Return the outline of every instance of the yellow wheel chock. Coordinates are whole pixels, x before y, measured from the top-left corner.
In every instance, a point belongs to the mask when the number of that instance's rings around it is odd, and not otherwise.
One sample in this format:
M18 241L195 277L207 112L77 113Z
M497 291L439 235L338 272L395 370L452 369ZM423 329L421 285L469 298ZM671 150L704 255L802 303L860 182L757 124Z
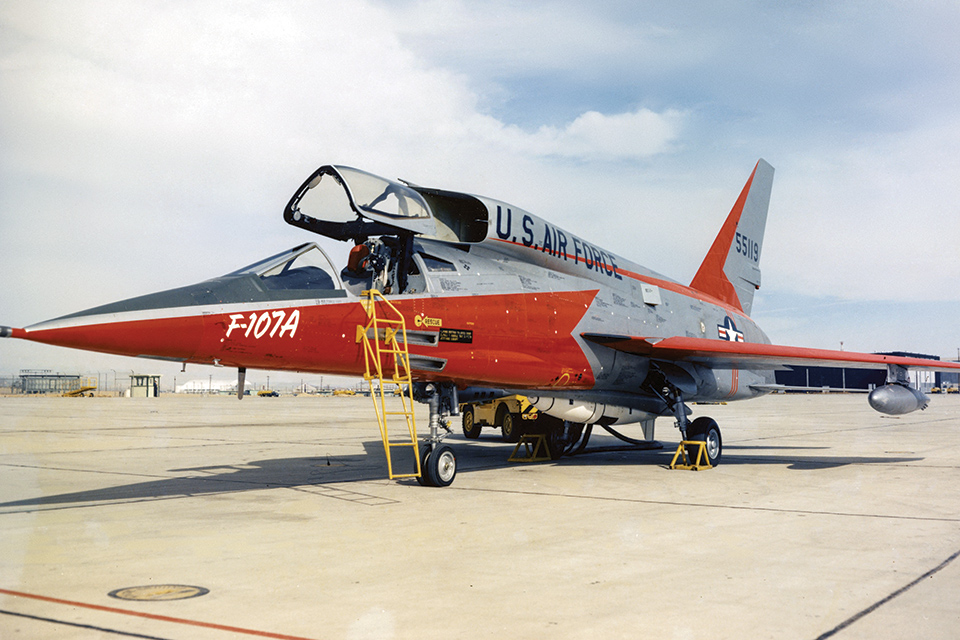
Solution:
M669 466L670 469L691 470L702 470L714 468L709 461L706 449L706 442L702 441L691 441L685 440L680 442L676 452ZM677 464L678 459L682 456L683 464ZM692 455L694 450L696 450L696 456Z
M510 462L533 462L550 461L551 459L547 443L546 436L542 434L526 434L521 437L508 460ZM516 455L522 445L525 449L525 454L520 456Z

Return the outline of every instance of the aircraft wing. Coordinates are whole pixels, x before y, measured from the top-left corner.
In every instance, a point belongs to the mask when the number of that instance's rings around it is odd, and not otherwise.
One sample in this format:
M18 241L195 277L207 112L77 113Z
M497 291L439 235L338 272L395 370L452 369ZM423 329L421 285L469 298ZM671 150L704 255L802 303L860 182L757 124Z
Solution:
M582 333L582 337L589 341L623 352L661 360L693 362L719 369L783 369L790 366L834 366L869 369L884 369L891 365L942 372L960 371L960 363L921 358L786 346L782 345L735 342L720 340L676 336L667 338L638 337L591 333Z

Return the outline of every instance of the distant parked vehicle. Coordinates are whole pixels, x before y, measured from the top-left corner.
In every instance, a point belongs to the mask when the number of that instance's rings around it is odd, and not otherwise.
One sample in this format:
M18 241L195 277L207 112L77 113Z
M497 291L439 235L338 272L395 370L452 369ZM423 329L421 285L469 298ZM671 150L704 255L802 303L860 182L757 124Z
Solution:
M279 397L279 392L272 390L260 390L257 395L260 397Z

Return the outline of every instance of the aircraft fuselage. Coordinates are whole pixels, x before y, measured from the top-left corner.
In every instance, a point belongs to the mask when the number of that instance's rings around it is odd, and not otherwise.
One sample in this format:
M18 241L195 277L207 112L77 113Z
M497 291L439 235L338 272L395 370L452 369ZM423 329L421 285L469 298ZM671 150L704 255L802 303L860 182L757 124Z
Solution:
M317 244L304 244L223 276L193 285L113 303L21 329L0 327L0 335L93 351L237 368L241 396L246 368L360 376L368 372L367 344L390 344L392 334L368 324L368 309L391 308L403 318L410 373L393 379L406 382L409 395L430 405L429 447L418 453L431 484L448 485L455 474L455 455L441 443L440 420L457 413L461 390L476 397L521 392L540 410L552 455L562 455L591 431L585 425L642 422L646 440L652 440L654 418L673 415L684 439L695 440L712 465L720 459L723 444L718 424L705 415L689 421L687 402L740 400L775 390L774 369L819 364L887 369L887 384L872 391L868 401L877 411L897 415L924 408L928 398L908 385L907 368L956 371L960 365L922 358L773 345L749 316L760 279L759 263L774 171L763 159L755 167L689 286L677 283L510 204L483 197L398 183L347 166L321 166L300 186L286 206L283 217L290 224L338 241L354 241L346 265L334 266Z
M650 359L596 345L580 337L583 332L657 337L681 335L753 342L769 342L761 330L746 315L630 262L524 212L499 206L505 214L489 222L499 228L497 240L467 247L424 238L414 241L414 264L405 293L388 296L407 319L411 365L418 380L454 381L461 385L547 392L560 397L572 391L579 398L596 397L608 402L614 392L619 404L650 410L653 405L635 392L649 375ZM229 275L180 289L135 298L29 327L17 337L111 353L230 367L362 376L365 364L356 328L367 321L360 295L371 283L342 281L333 273L328 287L305 290L264 288L264 278L253 274ZM670 374L687 382L688 400L739 399L759 395L748 383L765 379L752 372L711 369L690 364L682 372L673 364Z

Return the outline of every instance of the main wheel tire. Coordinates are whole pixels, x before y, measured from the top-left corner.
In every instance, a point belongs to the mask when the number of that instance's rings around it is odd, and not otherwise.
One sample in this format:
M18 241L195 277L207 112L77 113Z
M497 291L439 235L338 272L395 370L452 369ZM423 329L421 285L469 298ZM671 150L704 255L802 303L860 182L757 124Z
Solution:
M519 414L515 414L505 411L500 422L503 442L514 443L519 442L521 436L520 419Z
M447 445L440 445L433 450L429 455L426 462L427 475L432 486L441 487L449 486L453 481L456 475L457 467L456 457L451 447Z
M571 423L565 426L568 439L568 444L566 453L571 453L575 445L580 441L584 431L585 425L582 423Z
M554 426L547 431L546 435L546 444L549 456L553 460L557 460L562 457L566 449L566 443L564 437L564 429L562 421L559 425Z
M722 454L722 438L719 426L716 421L708 417L699 417L690 424L687 429L687 439L693 441L698 441L705 442L704 450L708 462L715 467L720 461ZM691 463L695 462L697 457L698 452L695 450L689 453L693 459Z
M546 435L548 451L552 460L556 460L560 458L571 450L573 445L579 441L583 431L584 425L555 419L548 421L549 426Z
M482 427L475 422L475 416L472 408L468 407L463 410L462 421L462 430L465 437L469 439L476 439L480 436Z

